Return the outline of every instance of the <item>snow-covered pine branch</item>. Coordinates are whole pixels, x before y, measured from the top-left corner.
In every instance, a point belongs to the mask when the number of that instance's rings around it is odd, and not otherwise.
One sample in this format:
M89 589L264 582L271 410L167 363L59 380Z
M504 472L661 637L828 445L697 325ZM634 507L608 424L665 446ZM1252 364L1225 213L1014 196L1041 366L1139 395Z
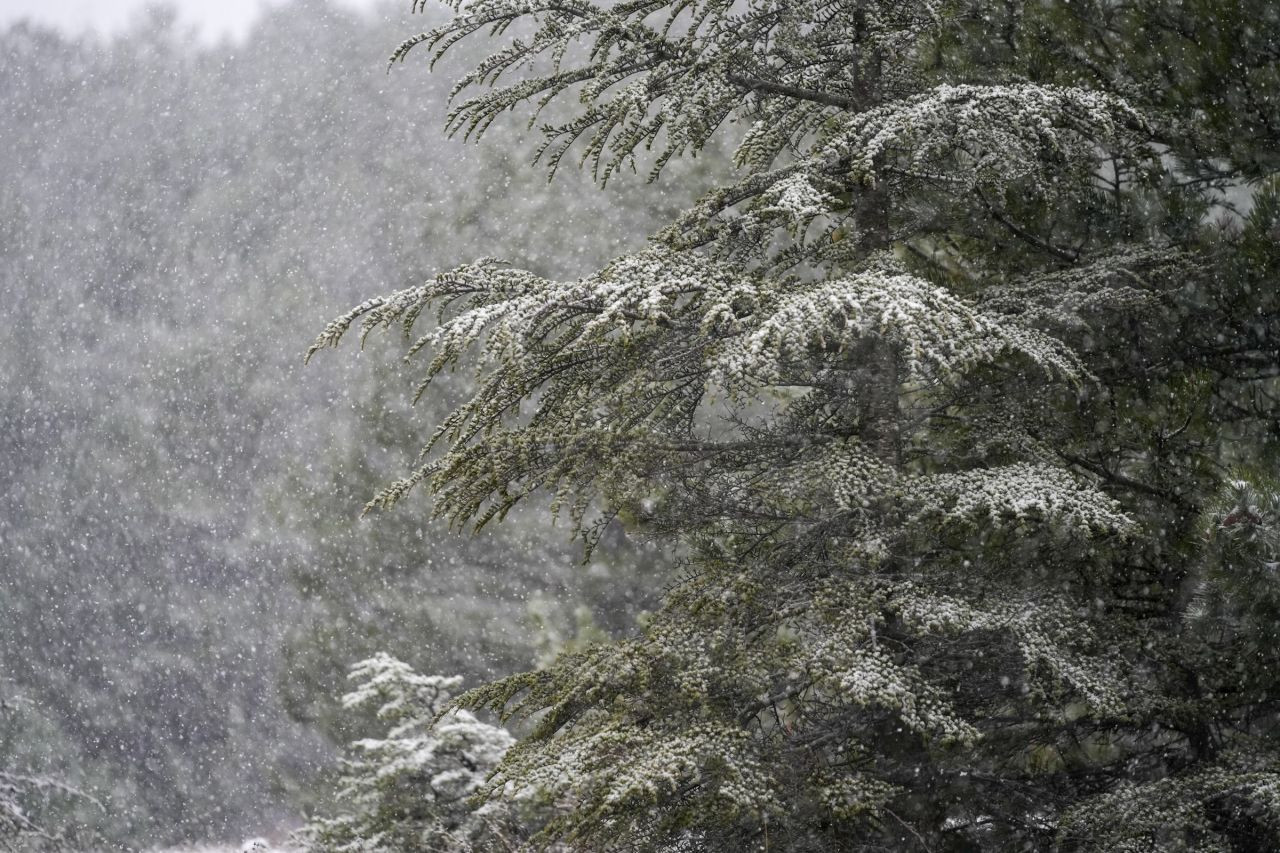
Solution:
M409 356L429 355L419 392L447 369L472 373L476 389L435 426L415 469L369 503L389 509L420 484L455 524L487 523L538 491L567 509L583 538L615 519L683 554L685 571L633 636L564 653L546 667L479 686L456 701L527 721L530 732L505 754L480 797L490 804L538 803L534 843L592 849L1048 849L1055 837L1084 844L1083 829L1169 795L1181 804L1161 812L1187 844L1259 837L1271 824L1274 678L1224 674L1246 652L1279 664L1261 641L1275 583L1256 556L1270 523L1201 527L1229 451L1214 419L1229 411L1252 446L1267 447L1276 337L1275 240L1280 190L1267 190L1237 233L1205 226L1209 182L1169 171L1171 145L1185 151L1205 103L1177 119L1141 103L1170 69L1137 71L1131 43L1097 54L1062 48L1084 31L1097 38L1158 13L1146 7L1079 29L1111 6L830 0L641 0L619 3L483 0L453 4L455 19L401 45L392 62L487 33L507 40L456 85L448 131L480 136L507 110L562 108L537 153L553 171L572 150L602 183L629 166L662 180L666 163L727 139L738 170L642 248L587 276L564 282L484 260L354 309L326 328L309 353L336 344L349 328L403 327ZM1258 767L1215 777L1233 755L1252 749ZM1196 174L1225 168L1206 148ZM1157 780L1132 799L1123 779ZM1039 60L1056 49L1069 74Z
M470 800L515 741L505 729L483 723L466 710L449 710L452 693L461 683L460 677L422 676L402 662L384 653L353 665L350 676L358 685L341 699L346 709L372 707L387 727L382 737L360 738L351 744L336 799L341 811L332 817L315 817L297 836L307 850L322 853L424 850L457 851L489 850L509 832L510 816L502 806L478 807Z

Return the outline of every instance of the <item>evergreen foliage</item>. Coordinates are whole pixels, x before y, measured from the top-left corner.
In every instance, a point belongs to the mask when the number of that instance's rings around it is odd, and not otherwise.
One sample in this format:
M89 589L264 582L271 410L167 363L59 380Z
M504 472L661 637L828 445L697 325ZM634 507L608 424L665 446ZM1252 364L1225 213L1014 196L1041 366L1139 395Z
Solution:
M393 63L426 48L438 57L477 32L511 37L457 84L449 130L480 135L505 111L577 98L577 117L547 127L539 154L553 170L571 150L605 182L623 168L662 169L722 132L737 136L738 180L714 189L643 248L582 279L559 281L484 259L351 309L324 329L309 355L358 328L403 327L412 357L430 353L419 391L455 367L475 373L477 389L434 428L418 467L374 497L369 509L388 509L419 485L433 492L437 516L483 526L540 491L553 494L589 547L615 517L683 553L687 572L631 638L566 652L546 667L469 690L453 704L529 721L477 798L488 805L536 801L546 809L528 846L602 850L1270 850L1280 845L1276 491L1265 475L1277 462L1280 229L1276 64L1280 12L1261 1L1039 4L878 0L642 0L619 2L454 1L454 19L399 46Z
M547 193L542 174L520 168L519 134L480 150L453 144L424 145L408 114L428 123L444 112L445 80L409 68L388 86L384 56L404 9L358 12L320 0L272 4L240 41L198 42L171 11L150 13L110 39L15 24L0 34L0 295L23 318L0 333L0 698L18 711L0 715L0 769L30 778L59 780L103 802L22 787L23 811L44 829L94 851L130 851L277 836L318 793L352 727L337 707L348 666L384 648L423 671L459 673L471 682L532 666L534 634L527 612L543 596L546 623L567 626L579 604L606 630L631 626L627 608L656 594L618 574L613 543L582 569L570 543L532 539L520 519L466 543L415 517L380 525L359 522L357 498L399 470L411 406L375 361L331 360L299 375L296 344L371 281L417 281L432 264L455 264L494 244L536 269L592 269L663 223L692 197L627 196L627 224L581 237L619 202L564 182ZM495 196L510 199L506 217L481 216ZM454 58L479 62L486 45L476 42Z
M461 678L419 675L402 662L382 654L354 665L349 677L360 682L357 688L343 697L343 707L377 706L377 716L388 728L385 738L357 740L352 746L358 756L346 762L340 799L346 802L349 811L333 818L315 820L298 835L308 849L318 851L391 851L487 849L472 845L481 835L491 840L502 837L511 819L501 804L472 809L468 801L510 747L513 739L504 729L480 722L468 710L447 711L448 703Z

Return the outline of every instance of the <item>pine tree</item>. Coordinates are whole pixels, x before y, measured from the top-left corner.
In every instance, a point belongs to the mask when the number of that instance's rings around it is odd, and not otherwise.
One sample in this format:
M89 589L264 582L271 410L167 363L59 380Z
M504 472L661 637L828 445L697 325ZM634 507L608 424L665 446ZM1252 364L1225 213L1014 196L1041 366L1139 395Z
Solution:
M684 573L632 638L565 653L545 668L469 690L456 703L529 721L480 796L544 804L533 847L558 843L585 850L1268 850L1280 843L1276 490L1264 474L1276 461L1280 183L1275 177L1278 15L1267 3L937 3L884 0L553 2L457 1L452 21L402 43L392 62L482 33L514 35L457 84L448 130L477 136L507 110L577 98L576 118L546 127L539 156L554 171L571 152L604 183L622 169L662 169L723 133L736 136L738 180L713 189L643 248L578 281L555 281L484 259L356 307L325 328L308 355L348 333L402 325L412 357L429 352L420 392L454 367L474 373L478 389L433 429L419 466L372 498L369 509L390 509L420 484L431 491L437 516L484 526L536 492L550 492L588 546L617 517L683 554Z
M447 712L449 700L462 679L420 675L402 662L383 653L354 665L349 677L361 683L343 698L344 707L376 706L377 717L389 726L385 738L363 738L352 745L356 755L345 764L341 797L348 809L335 817L314 820L298 835L311 851L473 850L472 839L501 837L511 824L511 814L499 804L476 810L467 802L513 743L507 730L481 722L467 710Z

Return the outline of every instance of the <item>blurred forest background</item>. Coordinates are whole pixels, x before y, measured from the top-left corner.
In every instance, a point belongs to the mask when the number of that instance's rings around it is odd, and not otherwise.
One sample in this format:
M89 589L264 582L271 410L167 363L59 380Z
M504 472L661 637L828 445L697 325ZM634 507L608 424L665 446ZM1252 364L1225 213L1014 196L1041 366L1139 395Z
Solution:
M335 711L349 664L383 648L423 671L479 677L511 672L592 632L626 630L619 613L641 611L660 584L636 578L635 564L660 572L659 559L614 530L589 566L540 513L470 537L430 522L423 500L376 519L357 520L362 503L410 462L433 411L411 408L412 380L387 370L388 357L320 359L304 371L301 355L324 323L371 292L401 287L480 256L497 254L535 272L571 278L636 245L696 195L708 158L683 166L646 189L641 177L621 176L622 192L600 192L572 168L547 187L543 170L526 168L522 122L474 147L440 134L450 73L431 75L423 62L386 74L386 54L421 24L398 5L364 16L307 0L268 11L243 42L200 43L167 12L155 12L120 36L71 38L24 23L0 37L0 282L7 321L0 354L0 768L65 781L94 799L51 791L32 807L47 824L74 827L78 842L100 849L132 849L283 833L314 803L348 734ZM465 67L478 59L461 48L451 61ZM369 347L400 349L384 336Z

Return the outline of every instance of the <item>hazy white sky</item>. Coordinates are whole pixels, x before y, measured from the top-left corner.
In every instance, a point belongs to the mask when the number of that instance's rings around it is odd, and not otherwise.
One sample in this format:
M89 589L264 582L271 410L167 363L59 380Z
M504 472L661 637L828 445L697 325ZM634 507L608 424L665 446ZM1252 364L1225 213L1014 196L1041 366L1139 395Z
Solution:
M92 30L107 34L117 32L128 26L150 2L146 0L0 0L0 27L7 27L12 23L24 18L55 26L68 32ZM227 34L235 36L243 33L263 5L269 4L271 0L170 0L165 4L177 7L181 23L199 28L205 37L214 39ZM370 0L345 0L345 4L360 7L371 5Z

